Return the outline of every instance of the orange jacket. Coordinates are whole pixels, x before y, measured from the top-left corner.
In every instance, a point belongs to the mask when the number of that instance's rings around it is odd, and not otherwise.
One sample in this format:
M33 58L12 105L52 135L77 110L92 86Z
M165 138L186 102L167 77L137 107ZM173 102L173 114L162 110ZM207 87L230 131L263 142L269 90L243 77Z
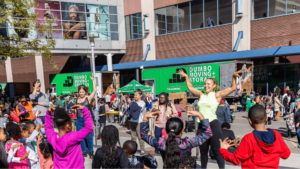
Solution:
M28 104L25 106L24 106L27 111L28 111L29 115L30 116L26 119L30 120L34 120L35 118L35 116L32 111L33 108L31 103L28 101ZM16 109L17 115L20 116L20 112L19 111L18 106L17 104Z

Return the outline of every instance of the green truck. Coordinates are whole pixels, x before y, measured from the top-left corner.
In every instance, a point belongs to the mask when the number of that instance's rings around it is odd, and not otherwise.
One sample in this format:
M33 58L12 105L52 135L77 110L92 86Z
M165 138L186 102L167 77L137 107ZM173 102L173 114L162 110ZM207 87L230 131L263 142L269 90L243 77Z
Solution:
M182 79L179 75L175 74L181 69L186 72L193 86L199 90L204 91L204 84L206 79L211 77L217 79L220 90L222 90L231 86L232 74L238 70L242 69L243 65L247 67L248 77L246 81L241 83L241 90L246 89L249 95L254 84L252 82L253 62L249 61L229 61L227 62L210 63L200 64L195 64L178 66L166 67L162 68L144 69L142 72L142 80L147 81L152 81L154 90L153 94L157 95L163 92L171 93L184 92L188 92L187 97L194 98L196 96L191 95L186 85L185 79ZM236 98L238 97L237 92L233 92L227 97Z
M48 95L51 96L67 95L73 93L71 92L77 93L78 89L78 86L83 84L84 85L88 87L89 94L90 93L92 93L93 89L93 83L90 77L92 77L92 73L90 72L81 72L83 73L79 73L57 74L53 74L49 76L51 86L48 90ZM99 72L99 71L95 73L95 77L97 89L97 92L98 96L102 96L113 83L115 83L114 87L115 86L118 87L119 77L119 72L117 71L107 72L109 71L103 71ZM113 81L114 77L116 80L116 82Z

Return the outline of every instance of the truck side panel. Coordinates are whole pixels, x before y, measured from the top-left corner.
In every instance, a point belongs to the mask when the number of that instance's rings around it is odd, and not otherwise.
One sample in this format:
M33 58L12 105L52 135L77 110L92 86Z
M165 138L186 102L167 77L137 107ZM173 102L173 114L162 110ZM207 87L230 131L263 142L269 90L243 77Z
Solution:
M235 63L230 63L228 64L221 64L220 67L220 90L223 90L229 87L231 87L232 77L232 76L235 71ZM227 97L235 97L235 92L233 92Z

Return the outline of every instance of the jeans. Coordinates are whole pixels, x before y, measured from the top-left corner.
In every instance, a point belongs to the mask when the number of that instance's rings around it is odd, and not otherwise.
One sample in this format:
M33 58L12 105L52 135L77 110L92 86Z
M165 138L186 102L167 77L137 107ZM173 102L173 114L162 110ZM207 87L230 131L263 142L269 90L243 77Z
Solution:
M159 139L160 136L161 138L161 131L162 133L163 128L158 128L160 127L155 126L155 138ZM155 152L159 152L159 150L157 149L155 149Z
M276 114L274 107L273 109L273 116L272 120L275 120Z
M39 116L39 117L42 121L43 124L45 124L45 116Z
M100 138L101 136L101 134L106 124L104 121L104 123L100 123L99 121L100 126L99 129L98 137L96 138Z
M93 140L94 132L91 132L87 137L80 142L81 148L83 153L87 153L87 147L89 152L88 152L90 156L93 156ZM84 128L84 117L79 117L81 118L77 118L76 123L76 131L78 131Z
M300 145L300 128L297 128L296 131L298 141L298 145Z

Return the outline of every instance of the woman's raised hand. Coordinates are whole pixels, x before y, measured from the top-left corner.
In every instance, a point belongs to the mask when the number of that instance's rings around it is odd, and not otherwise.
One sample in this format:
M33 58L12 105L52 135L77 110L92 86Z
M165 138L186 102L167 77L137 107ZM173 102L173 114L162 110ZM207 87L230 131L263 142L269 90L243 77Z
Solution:
M94 80L94 73L92 73L92 77L90 77L93 82Z
M188 77L186 73L181 69L177 72L177 75L181 75L181 78L186 77Z
M242 69L238 71L233 74L233 77L240 77L240 75L238 75L244 71L244 69Z
M48 110L48 112L54 112L55 110L55 108L53 107L49 107Z

